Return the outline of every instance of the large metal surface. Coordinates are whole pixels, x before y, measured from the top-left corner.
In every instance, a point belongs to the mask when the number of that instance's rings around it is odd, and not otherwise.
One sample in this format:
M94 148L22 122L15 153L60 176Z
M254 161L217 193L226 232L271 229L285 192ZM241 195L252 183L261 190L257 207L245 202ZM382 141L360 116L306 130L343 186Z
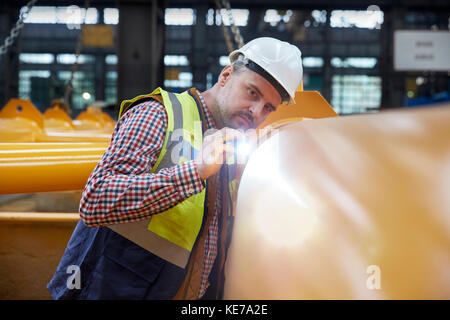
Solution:
M450 299L450 106L437 108L406 110L299 122L286 125L274 136L261 145L251 157L243 174L239 189L233 235L226 265L225 299Z

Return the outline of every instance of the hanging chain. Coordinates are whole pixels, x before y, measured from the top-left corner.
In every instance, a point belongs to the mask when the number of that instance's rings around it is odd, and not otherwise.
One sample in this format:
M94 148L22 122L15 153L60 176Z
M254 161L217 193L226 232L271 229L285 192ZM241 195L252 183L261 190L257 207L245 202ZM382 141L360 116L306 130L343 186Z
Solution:
M232 41L227 28L226 27L224 23L221 23L221 25L223 33L228 50L230 53L235 50L234 49ZM223 19L221 11L222 7L220 3L220 0L215 0L216 6L216 8L221 16L223 21Z
M82 27L81 27L79 35L77 40L77 44L75 52L75 61L72 67L69 81L68 82L65 87L65 100L64 98L65 103L69 104L69 101L70 95L73 90L73 81L74 75L78 68L78 59L81 53L82 47L83 47L82 38ZM85 8L83 19L81 25L82 26L85 24L88 9L90 5L91 0L87 0L85 1L84 10Z
M232 15L231 7L229 1L230 0L222 0L222 3L226 10L229 17L230 24L231 26L231 30L234 35L234 39L240 49L244 44L244 42L243 38L240 33L239 29L235 24L234 19Z
M20 34L20 32L24 25L24 21L27 17L31 9L37 1L38 0L32 0L27 3L27 4L23 11L20 13L19 18L16 23L15 25L12 29L9 36L5 39L4 44L0 46L0 56L4 55L8 50L9 47L13 44L15 40Z

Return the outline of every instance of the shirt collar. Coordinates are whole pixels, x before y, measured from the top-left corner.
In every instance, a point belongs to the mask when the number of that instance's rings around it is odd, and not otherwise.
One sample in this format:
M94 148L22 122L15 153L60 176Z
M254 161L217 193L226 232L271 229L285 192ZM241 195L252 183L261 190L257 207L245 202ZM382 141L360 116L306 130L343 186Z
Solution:
M208 108L203 97L199 91L200 90L195 89L195 92L199 98L201 105L202 109L204 113L207 126L208 129L217 128L217 127L211 113Z

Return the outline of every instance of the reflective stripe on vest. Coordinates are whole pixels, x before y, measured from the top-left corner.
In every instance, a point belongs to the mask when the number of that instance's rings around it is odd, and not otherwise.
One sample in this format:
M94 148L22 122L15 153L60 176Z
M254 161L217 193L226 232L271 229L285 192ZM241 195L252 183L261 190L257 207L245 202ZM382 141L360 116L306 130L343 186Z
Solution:
M109 228L154 254L180 267L185 268L201 227L204 212L206 189L200 193L193 195L177 205L164 212L153 215L150 219L136 222L131 222L107 226ZM122 102L119 117L129 108L136 104L141 100L150 98L155 95L162 95L168 119L168 124L163 145L158 158L151 172L153 173L163 168L167 168L184 162L193 159L201 147L203 139L202 125L196 102L188 92L176 94L158 88L149 95L142 95L130 100Z

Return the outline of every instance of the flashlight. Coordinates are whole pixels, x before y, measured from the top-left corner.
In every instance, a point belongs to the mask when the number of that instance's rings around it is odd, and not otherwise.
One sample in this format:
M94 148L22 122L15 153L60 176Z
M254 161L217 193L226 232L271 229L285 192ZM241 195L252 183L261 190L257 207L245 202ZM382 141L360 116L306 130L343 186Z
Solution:
M249 156L252 150L250 143L244 139L237 142L237 155L246 158Z
M254 148L250 142L245 138L242 139L234 139L234 140L230 142L233 143L234 149L235 150L234 154L228 157L227 158L227 163L228 165L239 164L245 164L248 159L248 158L253 151Z

